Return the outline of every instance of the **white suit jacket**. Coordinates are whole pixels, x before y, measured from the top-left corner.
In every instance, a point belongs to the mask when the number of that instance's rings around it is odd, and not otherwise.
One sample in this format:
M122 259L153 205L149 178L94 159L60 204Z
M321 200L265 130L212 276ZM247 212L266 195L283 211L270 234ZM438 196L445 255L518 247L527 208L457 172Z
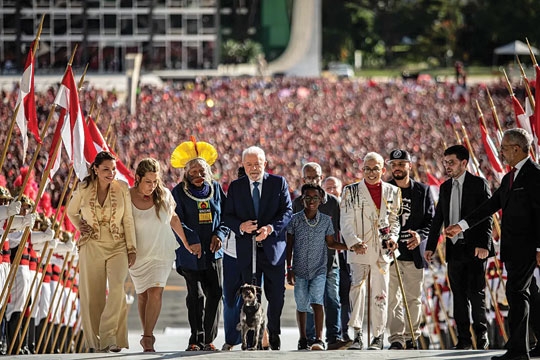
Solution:
M348 255L348 263L369 264L374 264L378 261L382 260L388 263L392 260L392 255L383 248L383 233L387 233L387 237L397 242L399 238L400 227L399 216L401 209L401 191L398 187L382 181L382 195L380 212L377 208L363 179L362 181L348 185L344 188L340 205L340 219L341 234L348 248L358 243L366 243L368 248L366 254L357 254L351 251Z

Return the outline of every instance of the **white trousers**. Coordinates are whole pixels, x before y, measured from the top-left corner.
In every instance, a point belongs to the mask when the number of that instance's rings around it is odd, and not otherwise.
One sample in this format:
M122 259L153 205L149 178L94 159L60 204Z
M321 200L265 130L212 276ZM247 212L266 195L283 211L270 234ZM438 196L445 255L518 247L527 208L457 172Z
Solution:
M363 326L364 315L366 307L366 292L368 279L371 269L371 283L370 300L369 317L371 321L373 336L377 337L384 334L387 321L388 296L389 274L389 264L384 262L380 262L372 265L351 263L350 266L352 279L350 293L350 300L352 309L350 319L348 325L352 327L356 330L361 330Z

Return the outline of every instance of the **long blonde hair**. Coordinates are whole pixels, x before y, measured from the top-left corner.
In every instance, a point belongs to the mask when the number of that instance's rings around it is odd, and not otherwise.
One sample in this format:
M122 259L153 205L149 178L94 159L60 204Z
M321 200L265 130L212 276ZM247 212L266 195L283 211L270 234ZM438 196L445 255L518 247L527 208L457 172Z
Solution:
M171 205L166 201L168 200L165 196L166 192L162 183L161 176L160 166L158 161L152 158L145 158L139 162L136 171L136 175L135 187L138 187L140 179L141 179L149 172L157 173L157 185L152 194L153 201L157 217L160 218L159 214L162 206L164 206L167 208Z

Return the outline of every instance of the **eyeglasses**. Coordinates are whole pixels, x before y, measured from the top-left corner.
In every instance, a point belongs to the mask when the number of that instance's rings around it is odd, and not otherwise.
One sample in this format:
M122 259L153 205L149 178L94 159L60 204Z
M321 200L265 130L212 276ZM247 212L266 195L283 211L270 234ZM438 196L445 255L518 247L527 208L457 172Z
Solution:
M443 165L446 166L452 166L459 162L458 161L452 160L443 160Z
M504 148L507 147L516 146L520 146L517 144L501 144L500 146L500 150L503 151L504 151Z
M308 202L308 203L312 201L317 202L318 202L322 199L318 196L312 196L314 197L309 196L305 196L303 197L304 201Z
M316 176L309 177L307 176L303 178L306 181L310 182L319 180L321 177L320 175L316 175Z
M377 173L381 172L382 169L377 167L374 168L364 167L361 169L366 173Z

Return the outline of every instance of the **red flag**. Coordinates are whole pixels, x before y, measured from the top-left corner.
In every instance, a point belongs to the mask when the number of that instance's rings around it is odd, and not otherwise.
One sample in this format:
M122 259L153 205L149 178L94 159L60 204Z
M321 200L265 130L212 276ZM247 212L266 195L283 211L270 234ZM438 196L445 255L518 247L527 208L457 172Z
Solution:
M499 181L502 179L503 174L504 170L499 158L498 152L486 129L481 120L480 121L480 127L483 145L490 164Z
M28 145L28 139L27 132L30 131L35 137L37 142L41 143L41 139L39 133L35 103L34 86L34 69L33 42L32 44L26 60L25 69L22 76L19 88L19 92L17 100L17 105L20 104L16 119L17 124L21 132L23 143L23 153L25 157Z
M62 139L72 165L77 176L81 181L88 174L87 163L90 159L94 160L96 153L92 145L85 143L85 139L90 137L86 124L84 121L79 101L77 88L71 67L69 64L54 103L66 110L65 116L58 121L65 121L62 132Z
M89 132L95 148L97 152L102 151L108 151L112 153L117 159L116 163L117 169L117 178L123 180L129 184L130 186L134 186L135 179L132 174L113 151L109 148L99 129L93 120L89 116L88 121L88 126Z

